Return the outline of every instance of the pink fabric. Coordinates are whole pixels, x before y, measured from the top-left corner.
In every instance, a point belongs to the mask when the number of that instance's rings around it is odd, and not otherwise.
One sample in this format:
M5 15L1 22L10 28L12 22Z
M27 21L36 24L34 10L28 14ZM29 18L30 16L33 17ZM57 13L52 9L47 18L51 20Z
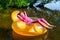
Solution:
M27 15L25 11L24 11L23 15L25 16L17 15L17 16L19 19L27 23L28 24L34 21L29 17Z

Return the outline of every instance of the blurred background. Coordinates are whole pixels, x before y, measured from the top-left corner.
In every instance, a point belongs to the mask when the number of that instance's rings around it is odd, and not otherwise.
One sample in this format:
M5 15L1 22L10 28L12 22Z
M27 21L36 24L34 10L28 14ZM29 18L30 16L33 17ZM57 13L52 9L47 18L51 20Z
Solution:
M41 18L42 17L45 18L51 24L56 26L56 28L54 28L53 30L49 30L48 35L47 35L47 38L45 38L44 34L43 37L40 36L36 37L34 39L31 38L30 40L60 40L60 10L56 10L57 8L60 9L60 7L56 7L58 5L52 6L52 9L51 8L47 8L48 5L44 7L44 5L48 4L48 3L55 3L60 0L54 1L54 0L0 0L0 40L18 40L13 38L14 35L12 35L12 28L11 28L11 25L12 25L12 19L11 19L11 14L14 10L26 11L29 17L38 17L38 18ZM26 38L25 40L29 40L29 38ZM51 7L50 4L49 7ZM24 40L24 39L21 39L21 40ZM58 4L60 4L60 2ZM56 8L54 9L54 7ZM53 10L52 9L53 9Z

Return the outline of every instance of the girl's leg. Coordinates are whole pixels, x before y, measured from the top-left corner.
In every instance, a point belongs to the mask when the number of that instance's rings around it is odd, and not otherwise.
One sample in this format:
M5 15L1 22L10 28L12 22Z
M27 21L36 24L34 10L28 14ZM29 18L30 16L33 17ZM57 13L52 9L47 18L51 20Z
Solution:
M50 25L52 25L48 23L44 18L40 18L40 20L44 22L45 24Z
M38 18L38 22L43 26L49 29L52 29L52 25L51 27L50 25L44 18L40 18L39 20Z

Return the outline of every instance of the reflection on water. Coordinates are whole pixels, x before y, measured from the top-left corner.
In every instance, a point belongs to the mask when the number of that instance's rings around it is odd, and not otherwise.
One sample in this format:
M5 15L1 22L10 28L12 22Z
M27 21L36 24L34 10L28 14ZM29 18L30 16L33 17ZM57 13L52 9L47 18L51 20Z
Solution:
M47 33L43 35L33 37L32 35L31 37L19 35L14 32L12 32L13 38L15 40L43 40L47 39Z
M52 11L44 8L42 12L37 11L33 8L29 10L28 10L24 8L22 9L18 9L21 11L25 11L23 10L27 11L28 16L32 17L36 17L41 18L42 17L46 19L49 23L55 25L57 27L52 30L49 30L48 34L48 38L47 36L48 40L60 40L60 26L59 28L60 24L60 12ZM12 32L11 27L12 22L11 19L11 12L15 10L18 10L16 9L9 9L5 10L1 12L0 13L0 40L14 40L12 39L18 40L14 38L18 38L15 36L17 36L20 37L17 35L14 34L16 33ZM30 39L31 40L45 40L44 37L45 36L37 36L39 37L34 37L30 38L32 37L24 38L26 37L22 38L20 39L23 40L25 39L26 40Z
M0 27L0 40L12 40L12 34L11 30L1 29Z

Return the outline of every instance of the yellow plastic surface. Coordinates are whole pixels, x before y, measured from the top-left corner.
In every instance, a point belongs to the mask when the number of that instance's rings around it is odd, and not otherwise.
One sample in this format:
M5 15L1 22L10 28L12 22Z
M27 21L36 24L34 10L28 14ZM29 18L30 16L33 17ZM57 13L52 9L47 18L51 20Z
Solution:
M34 23L30 25L29 25L22 21L18 19L17 14L18 16L19 11L17 10L18 11L13 11L11 17L13 21L12 26L13 31L20 35L27 36L33 36L42 35L46 33L47 31L47 29L43 27L38 23Z
M13 22L12 27L13 31L20 35L27 36L35 36L45 34L47 31L48 30L43 27L39 28L41 26L36 26L38 25L37 23L35 27L35 24L31 25L30 26L24 23L25 24L21 23L20 25L22 26L18 26L17 23L20 21L15 21L17 22ZM22 24L24 25L21 25Z

